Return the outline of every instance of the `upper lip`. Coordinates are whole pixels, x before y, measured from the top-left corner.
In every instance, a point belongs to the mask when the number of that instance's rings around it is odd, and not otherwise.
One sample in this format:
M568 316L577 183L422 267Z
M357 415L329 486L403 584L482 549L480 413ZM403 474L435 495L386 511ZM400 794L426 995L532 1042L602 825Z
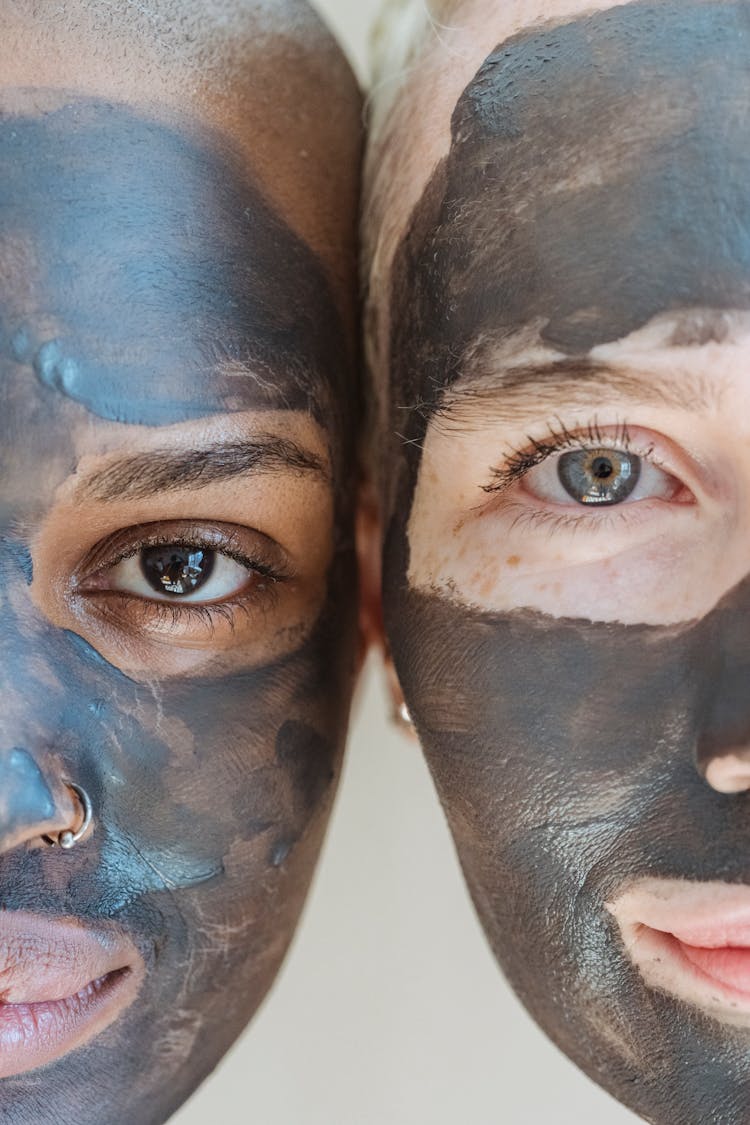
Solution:
M63 999L75 994L89 983L102 978L115 971L136 966L141 959L131 941L115 930L85 926L73 919L57 919L21 912L2 911L0 915L0 1004L34 1003Z
M639 923L655 930L671 934L686 944L699 947L716 948L727 946L750 946L750 885L652 878L638 881L607 906L621 923Z
M646 878L631 885L606 905L618 923L626 949L647 984L673 995L723 1020L750 1027L750 886L716 881L702 882L676 879Z

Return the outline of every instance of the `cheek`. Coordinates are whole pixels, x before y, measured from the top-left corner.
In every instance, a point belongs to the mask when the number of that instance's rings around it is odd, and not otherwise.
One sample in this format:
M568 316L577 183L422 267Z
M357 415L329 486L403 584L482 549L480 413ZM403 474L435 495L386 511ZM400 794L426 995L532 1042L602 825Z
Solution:
M101 729L108 741L100 762L106 763L107 787L103 794L110 833L131 838L173 884L184 885L202 881L223 871L228 856L239 848L251 851L253 866L262 870L280 865L304 834L309 822L319 810L336 771L337 747L333 731L315 729L315 701L300 699L300 668L293 663L272 677L247 675L216 681L121 690L100 711Z
M540 885L560 877L579 883L591 868L611 859L613 872L624 873L618 849L623 839L642 829L660 808L665 839L672 823L683 830L687 819L686 795L708 792L695 767L696 744L706 718L710 679L700 637L654 643L638 630L560 621L525 612L490 618L442 599L410 593L388 617L392 643L401 682L465 864L490 889L512 883L521 870Z
M575 517L581 522L567 529L553 520L563 518L559 511L537 526L529 515L534 506L516 501L491 502L475 484L473 491L453 482L452 466L444 458L441 475L422 467L408 528L409 552L408 580L413 590L440 591L491 613L507 612L523 606L558 617L578 617L584 612L593 620L658 625L684 622L704 616L745 573L747 560L732 549L738 530L719 515L683 505L662 505L662 511L642 502Z
M39 625L39 637L25 636L4 674L5 723L15 731L14 741L34 752L52 745L66 775L86 789L93 801L96 825L88 848L80 853L71 885L77 911L111 913L146 892L193 886L218 877L238 850L246 856L245 886L260 885L266 872L282 865L326 807L338 765L345 708L332 705L331 692L319 679L324 655L313 646L268 669L221 679L138 683L123 676L76 635ZM27 615L25 633L33 628Z

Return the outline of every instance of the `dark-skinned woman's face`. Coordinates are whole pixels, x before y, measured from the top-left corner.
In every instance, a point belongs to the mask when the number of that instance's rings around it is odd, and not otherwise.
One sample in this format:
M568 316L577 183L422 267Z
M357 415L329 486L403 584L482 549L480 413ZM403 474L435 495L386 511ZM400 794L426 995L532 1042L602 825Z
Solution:
M3 1120L18 1125L71 1121L89 1125L162 1123L212 1068L257 1008L285 952L309 882L338 773L356 657L355 588L351 546L351 466L356 394L342 280L285 220L226 137L185 120L169 123L107 99L16 90L0 111L0 669L3 705L0 717L0 1106ZM83 809L72 785L91 798L93 824L71 850L49 845L63 830L79 826ZM354 208L343 208L341 245L350 244ZM357 130L346 143L356 164Z
M449 147L430 172L394 257L389 298L391 433L385 485L385 623L400 681L451 825L469 887L498 959L530 1011L567 1054L626 1105L660 1125L750 1121L750 773L750 578L750 140L747 3L630 4L514 32L490 53L454 106Z

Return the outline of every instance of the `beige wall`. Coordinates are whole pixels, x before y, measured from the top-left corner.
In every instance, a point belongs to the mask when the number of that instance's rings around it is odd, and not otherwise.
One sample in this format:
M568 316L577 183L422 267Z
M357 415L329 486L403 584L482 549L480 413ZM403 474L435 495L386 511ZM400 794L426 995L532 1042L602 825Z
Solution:
M503 1125L624 1125L636 1120L580 1075L542 1036L517 1004L492 961L466 895L430 781L416 747L389 727L379 678L372 668L350 739L348 764L319 872L302 926L284 971L254 1024L211 1080L173 1120L176 1125ZM340 36L363 74L366 30L377 7L377 0L317 0L317 5Z

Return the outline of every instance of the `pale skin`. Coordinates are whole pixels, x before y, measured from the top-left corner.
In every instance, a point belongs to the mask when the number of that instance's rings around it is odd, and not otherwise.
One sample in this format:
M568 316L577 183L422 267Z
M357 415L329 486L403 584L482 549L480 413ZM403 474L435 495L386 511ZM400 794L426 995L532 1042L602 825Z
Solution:
M667 319L594 350L595 357L635 377L628 393L615 388L597 405L596 418L604 433L616 431L624 416L646 449L664 434L663 465L668 470L667 442L700 497L658 495L664 481L653 478L651 512L638 512L632 524L604 543L592 532L549 542L548 531L506 530L523 510L509 502L504 525L481 486L498 454L545 436L544 411L537 402L510 402L478 384L475 404L470 397L445 402L445 414L429 430L409 527L410 557L409 581L417 588L447 590L467 604L498 610L524 605L561 616L572 615L593 575L607 573L607 596L593 607L602 620L677 623L701 616L744 575L750 538L750 461L744 457L748 436L750 335L746 313L728 317L726 340L680 349L664 345L675 323ZM564 2L495 4L481 1L456 4L454 15L439 24L439 36L406 83L395 108L386 141L370 152L371 174L366 236L373 242L372 304L380 309L380 334L367 340L375 379L385 382L389 272L395 250L432 171L450 148L450 116L459 96L492 47L538 23L557 22L591 10L589 4ZM643 401L637 393L638 371L657 374L666 388L687 376L708 392L699 411ZM707 780L723 793L750 789L750 749L740 748L707 766ZM590 417L590 395L572 388L570 396L550 395L548 412L563 413L567 428L586 427ZM498 369L557 358L552 351L527 350L521 342L496 360ZM628 573L626 589L617 583L632 556L638 554L637 588ZM682 565L679 576L665 591L657 579L663 568ZM363 552L365 568L372 570L378 531ZM576 506L564 497L551 516ZM665 537L663 518L670 518L670 534ZM497 554L498 535L508 547ZM403 700L394 682L396 707ZM616 4L597 4L598 12ZM415 136L412 121L421 122Z
M732 1079L747 1042L726 1030L750 1023L740 970L747 947L750 910L745 874L724 857L744 855L743 802L750 785L750 752L741 695L724 676L741 675L743 643L730 639L730 622L741 623L750 533L748 435L750 334L743 279L727 296L704 253L681 258L674 279L652 298L683 238L716 212L710 201L683 215L669 190L655 226L639 225L672 170L683 200L697 198L690 185L732 175L733 149L711 150L713 139L730 137L745 93L743 68L724 90L715 128L691 171L679 163L711 111L703 100L671 95L669 50L650 58L650 42L672 43L681 14L656 5L455 3L413 66L368 157L365 242L369 272L368 352L378 421L372 485L380 500L380 528L370 521L369 557L384 553L385 634L396 707L404 700L416 723L482 922L511 982L544 1028L596 1081L658 1125L705 1120L708 1107L724 1122L747 1121L745 1087ZM635 477L621 495L575 492L570 469L591 454ZM697 60L703 44L747 17L747 8L706 4L685 13ZM675 1074L688 1058L710 1060L711 1075L680 1088L650 1063L655 1052ZM713 239L732 253L742 242L744 195L741 186L726 206L737 226ZM607 258L607 228L624 233ZM598 107L611 114L598 132Z

